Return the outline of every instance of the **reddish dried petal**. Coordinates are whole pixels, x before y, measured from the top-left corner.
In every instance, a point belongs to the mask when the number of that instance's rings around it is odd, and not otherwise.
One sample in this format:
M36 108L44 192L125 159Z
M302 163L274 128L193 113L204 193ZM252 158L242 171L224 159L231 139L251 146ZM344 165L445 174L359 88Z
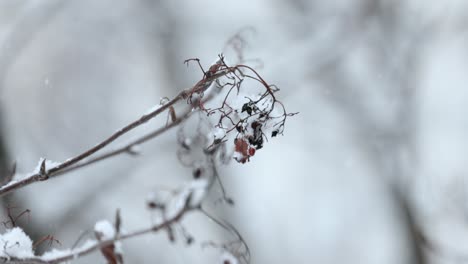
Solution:
M249 148L249 154L248 152L249 156L254 156L254 155L256 151L256 149L254 148Z

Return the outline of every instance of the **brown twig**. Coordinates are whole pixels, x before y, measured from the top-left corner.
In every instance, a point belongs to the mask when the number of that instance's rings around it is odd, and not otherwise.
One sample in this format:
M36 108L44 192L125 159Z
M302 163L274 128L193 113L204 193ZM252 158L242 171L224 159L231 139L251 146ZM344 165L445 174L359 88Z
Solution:
M7 183L0 188L0 197L5 195L13 191L24 187L36 182L46 180L72 170L83 167L96 162L119 154L125 152L129 152L129 148L119 150L111 152L79 165L76 164L107 146L114 141L123 135L145 123L172 107L182 99L186 99L197 93L203 93L213 82L215 80L231 72L224 70L216 73L209 77L205 76L191 88L183 90L171 100L157 109L143 116L120 129L107 138L91 148L74 157L66 160L58 165L51 168L45 168L45 163L41 164L41 168L39 172L35 173L17 181L13 180ZM177 124L177 122L173 122L173 123L159 130L153 133L159 135ZM150 134L137 141L144 142L156 136ZM75 169L71 166L76 165Z
M52 246L54 242L60 245L61 245L60 241L57 239L52 235L49 235L45 236L40 239L33 244L33 249L35 249L41 244L47 241L48 241L48 246L50 247Z
M15 216L13 216L13 210L11 209L18 209L17 207L8 205L6 207L7 212L7 216L9 220L5 221L2 222L5 228L8 228L8 225L11 225L11 227L16 227L17 225L17 220L24 216L22 215L27 215L29 221L30 213L31 211L28 209L23 210L23 211Z
M93 158L82 162L70 167L55 174L53 177L55 177L75 170L95 163L118 155L127 153L134 154L136 153L131 149L146 142L166 132L172 128L177 126L183 121L189 117L190 113L191 112L187 111L173 122L166 126L162 127L139 138L131 142L130 142L123 146L103 154L97 156Z
M171 114L174 119L173 106L182 99L186 99L190 102L194 94L202 95L217 79L226 76L231 79L240 79L233 84L238 87L242 81L242 76L256 80L266 87L266 93L273 98L274 102L280 104L284 111L283 120L279 122L280 125L279 130L281 134L286 117L289 116L286 112L282 103L276 100L272 87L251 67L244 65L239 65L232 67L227 66L224 61L224 57L220 54L218 62L211 66L209 71L204 73L203 78L191 88L183 90L171 100L155 110L142 116L114 133L93 147L51 168L46 168L45 160L42 161L39 172L34 173L20 180L11 180L0 187L0 197L5 195L13 191L24 187L36 182L48 180L50 178L62 175L73 170L84 167L99 161L124 153L128 153L132 154L132 147L157 136L180 123L187 114L168 125L152 133L121 148L104 154L88 161L80 162L96 153L98 151L104 148L123 135L145 123L167 110L171 110ZM240 69L247 69L255 75L250 76L243 73ZM203 105L200 100L194 107L199 107L203 109ZM272 113L273 105L271 109L268 113ZM263 95L259 100L263 99Z
M56 166L48 169L42 166L40 171L20 180L11 182L0 188L0 196L6 195L12 191L26 186L38 181L43 181L76 164L80 161L92 155L105 147L123 135L155 117L179 101L182 97L183 93L179 93L176 97L166 104L148 114L141 116L140 118L125 126L104 140L93 147L76 156L65 161Z
M180 210L177 214L161 223L150 227L135 231L130 233L122 234L111 239L102 240L91 246L77 249L67 254L51 259L46 259L42 257L35 257L19 259L20 258L10 257L11 258L0 257L0 262L4 263L27 264L56 264L69 261L89 254L100 249L113 244L118 241L125 240L147 234L152 233L158 232L180 221L186 213L192 210L197 210L200 208L193 208L188 206L188 203L186 203L185 207Z

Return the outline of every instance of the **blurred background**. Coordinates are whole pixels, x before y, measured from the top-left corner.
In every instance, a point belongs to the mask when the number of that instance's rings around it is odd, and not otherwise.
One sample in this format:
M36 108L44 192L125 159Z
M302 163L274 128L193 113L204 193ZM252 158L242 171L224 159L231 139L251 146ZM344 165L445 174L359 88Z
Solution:
M19 175L32 171L41 157L56 161L62 161L88 148L159 103L161 97L171 97L193 84L202 76L197 66L185 67L184 59L198 57L206 68L225 50L228 39L243 29L247 43L244 56L262 61L253 62L265 79L281 88L279 96L289 111L301 113L287 120L284 136L273 139L246 164L231 163L219 170L228 193L237 202L234 207L210 204L209 211L235 226L249 245L253 263L462 263L468 259L468 188L466 163L468 159L468 119L466 114L468 71L468 2L460 0L438 1L369 0L339 1L294 0L254 1L84 0L80 1L40 0L18 1L0 0L0 174L5 175L15 160ZM131 230L151 224L151 215L145 208L146 194L162 186L174 186L191 178L191 171L177 160L176 129L171 131L143 146L140 157L119 156L53 180L28 186L3 199L2 220L7 204L31 210L30 219L21 219L21 224L34 240L52 234L62 243L57 248L68 248L99 219L113 219L116 208L121 208L124 229ZM171 244L163 233L131 239L123 244L125 263L219 263L219 251L195 244L187 247L181 240ZM193 215L184 220L184 225L195 237L196 242L229 240L231 235L201 215ZM152 121L117 142L116 146L164 124L165 116ZM73 263L106 263L98 251Z

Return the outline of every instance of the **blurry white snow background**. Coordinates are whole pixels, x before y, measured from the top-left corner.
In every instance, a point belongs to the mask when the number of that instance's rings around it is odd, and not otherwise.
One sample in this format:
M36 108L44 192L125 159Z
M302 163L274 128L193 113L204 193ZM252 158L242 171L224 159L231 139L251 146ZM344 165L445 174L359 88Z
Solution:
M466 1L377 1L373 0L333 1L284 0L264 1L91 1L1 1L0 6L0 111L3 122L1 129L10 156L18 161L18 173L32 172L41 157L54 161L62 161L88 148L159 103L162 97L170 97L193 84L202 74L194 64L187 68L182 61L197 56L206 68L224 48L227 40L242 28L252 27L256 30L247 34L246 58L261 59L259 71L265 79L281 88L278 96L290 112L301 112L287 121L284 135L272 139L244 165L233 162L219 170L227 191L237 204L233 207L211 206L210 211L233 224L249 243L253 263L412 263L406 232L388 188L389 181L398 181L416 202L430 236L456 249L467 243L466 167L468 144L468 120L465 114L468 100L467 81ZM70 248L81 234L103 219L113 220L116 209L120 207L124 230L131 230L151 224L152 218L144 206L147 194L162 186L175 186L190 179L192 173L177 160L176 129L140 147L142 155L135 157L123 155L49 181L32 185L16 192L13 198L32 211L28 225L34 238L51 234L62 242L57 248ZM217 263L221 252L194 244L188 247L180 239L172 244L163 232L122 242L126 263ZM201 215L193 215L184 220L184 226L194 235L196 243L206 240L223 241L232 237ZM165 123L165 116L152 121L115 143L123 143ZM72 263L104 263L104 258L97 252Z

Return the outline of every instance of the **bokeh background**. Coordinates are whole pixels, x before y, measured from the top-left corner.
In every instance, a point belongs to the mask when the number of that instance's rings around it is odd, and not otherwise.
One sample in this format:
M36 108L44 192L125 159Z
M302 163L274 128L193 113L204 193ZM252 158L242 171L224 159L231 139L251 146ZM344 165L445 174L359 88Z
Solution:
M33 171L40 157L62 161L88 148L159 103L161 97L170 97L193 84L202 75L196 66L186 68L184 59L198 57L206 67L225 49L227 40L243 29L247 42L245 52L266 79L280 87L279 97L291 112L301 112L288 120L284 136L272 140L245 165L233 162L220 170L226 189L236 202L234 207L210 204L210 212L232 223L245 238L252 252L252 263L424 263L417 257L422 251L427 263L462 263L468 254L468 195L467 191L468 131L467 103L468 61L468 2L460 0L439 1L391 0L317 1L313 0L199 1L139 0L135 1L87 0L78 1L40 0L18 1L0 0L0 171L6 173L13 161L17 161L19 174ZM61 241L60 249L69 247L99 219L112 219L117 208L121 208L124 229L131 230L151 224L151 215L145 208L146 194L162 186L174 186L191 178L191 172L177 160L176 129L143 146L139 157L120 156L50 181L29 186L3 199L4 203L31 210L30 220L20 222L34 240L51 233ZM130 263L219 263L219 251L195 244L188 247L183 242L169 243L165 235L159 233L124 242L125 260ZM229 234L205 218L195 214L184 221L184 226L194 235L197 242L230 240ZM123 138L116 146L163 124L166 120L162 116ZM101 255L96 253L74 263L106 263Z

